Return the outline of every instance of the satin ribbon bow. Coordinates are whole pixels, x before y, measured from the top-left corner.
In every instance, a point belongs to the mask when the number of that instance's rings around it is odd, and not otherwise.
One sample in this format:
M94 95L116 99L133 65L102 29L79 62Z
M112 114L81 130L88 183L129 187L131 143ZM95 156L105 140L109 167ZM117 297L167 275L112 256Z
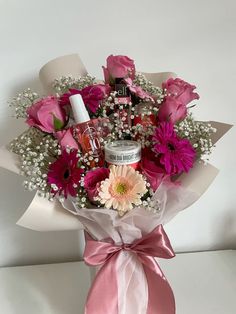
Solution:
M116 266L116 261L119 254L122 250L129 251L136 254L137 257L142 264L147 279L148 289L148 301L146 314L175 314L175 302L173 293L171 288L154 257L169 259L175 256L169 240L162 225L159 225L150 233L137 240L130 244L117 245L113 243L98 241L94 240L88 233L85 234L86 244L84 255L84 259L87 264L91 266L95 266L102 265L96 276L88 295L85 310L85 314L119 314L118 303L118 292Z

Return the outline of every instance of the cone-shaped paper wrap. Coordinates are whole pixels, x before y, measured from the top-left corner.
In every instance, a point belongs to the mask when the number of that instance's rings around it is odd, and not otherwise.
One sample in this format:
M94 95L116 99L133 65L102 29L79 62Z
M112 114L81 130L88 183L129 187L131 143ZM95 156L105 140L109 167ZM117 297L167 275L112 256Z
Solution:
M56 79L61 77L62 76L66 76L70 75L73 77L85 76L87 73L87 71L80 58L78 54L70 54L72 55L68 55L60 57L59 57L50 61L42 67L39 73L40 82L41 81L46 92L51 93L53 93L52 84L52 82Z
M36 193L32 202L24 214L17 223L24 227L40 231L61 230L72 230L84 228L79 221L77 214L72 204L68 202L62 205L67 209L66 211L57 200L50 202L40 196ZM180 178L183 188L190 193L191 197L190 196L186 202L186 198L182 208L167 210L161 221L164 223L168 221L180 210L189 206L194 202L205 192L216 176L218 172L216 168L210 165L204 165L200 163L195 163L194 168L187 174L183 174ZM86 75L87 72L78 54L72 54L52 60L42 67L39 75L45 89L50 93L52 89L51 87L53 80L63 75L71 75L75 77ZM0 148L0 166L16 173L19 173L19 157L13 153L9 152L6 147ZM162 73L142 73L157 86L161 86L161 83L170 77L175 77L176 75L170 72ZM231 125L210 121L213 127L217 127L217 132L211 137L214 144L231 128Z
M17 224L24 227L39 231L49 231L72 230L78 230L82 228L81 224L75 216L71 214L63 208L59 201L55 200L51 202L41 197L36 193L31 203L25 213L19 220ZM44 88L47 93L53 93L52 84L55 79L64 76L72 75L74 77L85 76L87 72L78 54L71 54L54 59L50 61L42 67L39 73L39 76ZM7 146L0 148L0 166L6 169L18 174L20 173L19 164L19 156L8 150Z
M36 193L30 205L23 215L17 223L18 225L29 228L33 230L40 231L55 231L72 230L76 230L83 229L83 227L79 220L73 215L69 212L65 210L62 206L59 201L55 200L53 202L49 202L46 198L41 197Z
M168 72L152 73L148 73L142 72L143 75L156 86L158 87L162 87L162 83L169 79L170 78L176 78L177 76L176 74L172 72Z

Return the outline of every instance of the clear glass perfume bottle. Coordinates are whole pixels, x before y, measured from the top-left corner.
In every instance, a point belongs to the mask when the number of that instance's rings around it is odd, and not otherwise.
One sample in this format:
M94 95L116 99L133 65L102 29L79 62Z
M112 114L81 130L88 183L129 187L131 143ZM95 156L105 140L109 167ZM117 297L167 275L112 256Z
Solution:
M70 101L76 124L73 128L73 135L81 149L84 154L88 154L93 160L89 160L90 168L96 167L100 167L104 165L104 156L98 135L94 126L93 120L90 119L89 115L82 98L80 94L77 94L70 97Z

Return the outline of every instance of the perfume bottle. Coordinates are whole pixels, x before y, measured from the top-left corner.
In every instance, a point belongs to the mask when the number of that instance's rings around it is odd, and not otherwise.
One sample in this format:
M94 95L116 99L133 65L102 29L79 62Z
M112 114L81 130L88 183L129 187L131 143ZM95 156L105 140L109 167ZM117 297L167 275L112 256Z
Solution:
M130 92L126 85L123 81L123 78L116 78L115 81L115 89L116 93L115 102L117 106L115 112L119 121L120 126L123 130L128 131L127 134L128 134L130 129L131 127L131 105L132 105L131 101ZM128 138L128 135L125 137Z
M69 99L71 104L74 117L76 124L73 128L73 136L77 142L81 149L84 154L88 153L88 164L91 168L98 167L102 167L104 164L104 157L98 135L94 126L93 120L91 120L82 98L80 94L72 95Z
M130 101L131 101L130 94L129 90L125 83L123 82L123 78L116 78L115 81L115 89L116 93L117 103L124 106L129 105Z

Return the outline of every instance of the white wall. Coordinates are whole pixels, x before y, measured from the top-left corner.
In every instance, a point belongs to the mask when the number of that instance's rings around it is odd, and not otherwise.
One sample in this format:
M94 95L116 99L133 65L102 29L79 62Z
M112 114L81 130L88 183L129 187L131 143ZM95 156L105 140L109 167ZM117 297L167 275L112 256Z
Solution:
M80 54L89 72L98 77L102 76L101 66L109 54L125 54L135 59L137 68L146 72L173 71L186 80L197 85L201 98L195 112L196 118L204 120L217 120L235 124L236 44L235 40L236 26L236 0L179 0L159 1L121 0L117 1L107 0L92 1L70 0L65 1L59 0L0 0L0 144L5 144L24 129L24 124L10 117L10 111L6 103L7 99L25 87L41 88L37 76L39 68L49 60L61 55L76 52ZM236 161L235 128L216 146L210 161L222 171L204 196L193 206L181 214L165 227L177 251L214 249L223 248L236 248L236 198L235 193ZM59 261L76 259L80 256L77 232L38 233L18 227L15 223L29 203L32 195L23 191L21 178L0 169L0 265L12 265Z

